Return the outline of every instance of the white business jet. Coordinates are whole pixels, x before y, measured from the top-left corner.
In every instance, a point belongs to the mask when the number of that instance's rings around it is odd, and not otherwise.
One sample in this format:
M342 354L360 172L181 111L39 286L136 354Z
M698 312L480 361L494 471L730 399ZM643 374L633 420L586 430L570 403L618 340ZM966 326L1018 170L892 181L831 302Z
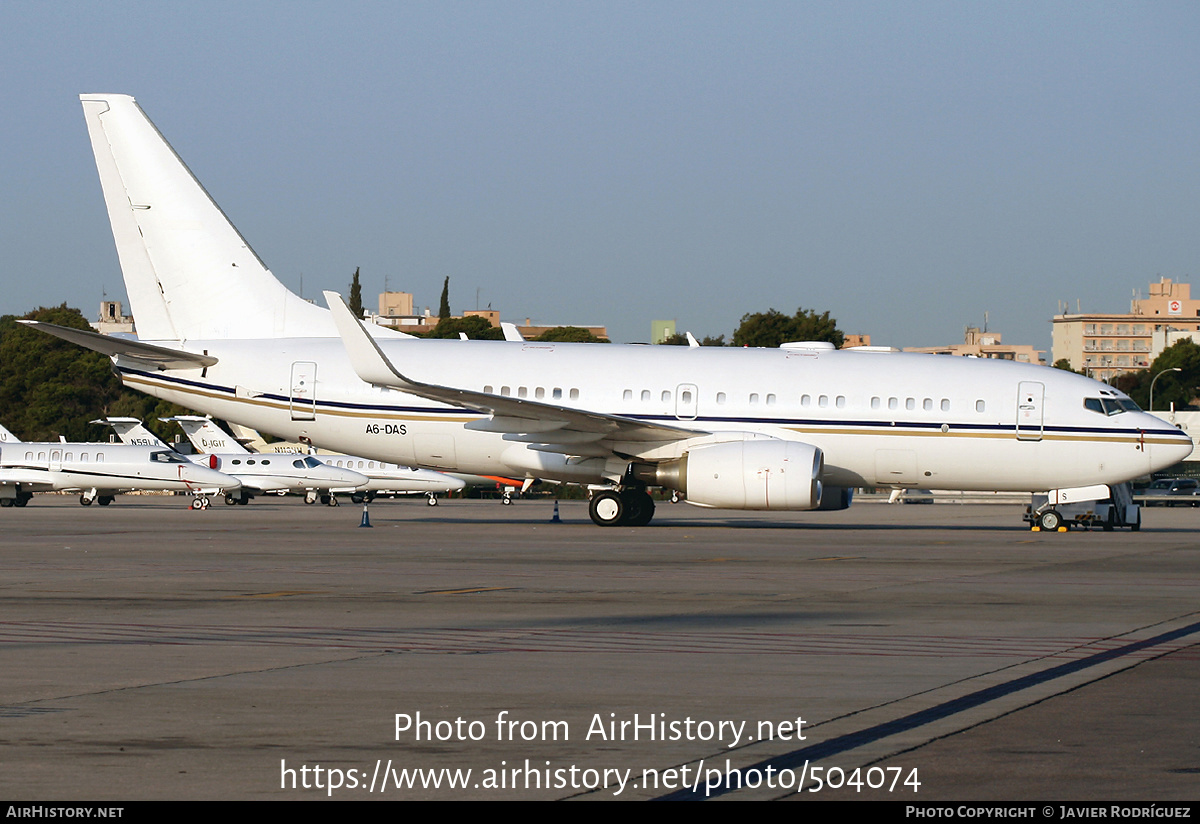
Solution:
M273 276L133 100L123 95L89 94L81 98L140 343L34 323L36 327L110 355L125 384L179 404L287 438L401 464L487 475L516 475L603 486L591 497L591 518L599 525L648 524L655 506L645 487L658 485L683 493L690 504L730 509L805 510L845 508L855 486L1044 492L1116 484L1171 465L1190 454L1193 444L1181 430L1139 410L1125 394L1079 375L1029 364L871 350L838 350L819 342L769 349L421 340L357 321L337 295L327 293L329 312L294 296Z
M244 464L249 461L263 462L290 456L298 461L319 461L321 466L344 472L350 472L362 478L362 482L331 487L323 483L317 487L317 493L306 495L306 502L314 503L318 494L325 503L336 501L335 493L349 493L354 503L361 503L383 493L426 495L431 505L436 505L437 495L463 489L466 482L442 473L341 454L319 454L315 456L296 453L254 453L224 432L209 418L198 416L177 416L163 420L179 423L195 449L201 452L222 455L221 469L233 473L233 463L239 460Z
M196 465L164 446L140 446L121 444L51 442L22 442L0 426L0 507L24 507L35 492L58 491L80 491L80 504L108 506L116 494L133 490L165 490L195 492L206 487L235 493L241 485L236 479L209 468Z
M227 504L247 504L256 494L297 492L312 495L310 503L320 498L324 503L336 506L336 491L356 491L365 487L369 480L366 476L350 469L333 466L307 455L258 455L247 451L231 439L226 438L225 449L206 448L202 454L183 457L237 479L241 484L241 489L225 492L224 499ZM137 419L112 417L92 422L112 425L123 443L157 445L163 448L169 448ZM208 420L189 416L163 419L183 424L184 420ZM191 440L191 433L184 424L185 431Z

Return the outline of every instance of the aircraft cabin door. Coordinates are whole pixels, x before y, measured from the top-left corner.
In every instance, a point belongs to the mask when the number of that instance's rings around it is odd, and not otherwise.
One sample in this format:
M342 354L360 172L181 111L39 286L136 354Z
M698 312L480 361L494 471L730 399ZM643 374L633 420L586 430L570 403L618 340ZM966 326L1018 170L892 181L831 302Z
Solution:
M304 421L315 420L316 363L312 362L294 362L292 366L290 399L291 417L292 421Z
M1043 438L1044 414L1044 384L1040 382L1024 381L1019 383L1018 390L1016 417L1016 435L1019 440L1039 441Z
M697 417L698 397L697 387L693 384L679 384L676 390L676 406L675 417L680 420L693 420Z

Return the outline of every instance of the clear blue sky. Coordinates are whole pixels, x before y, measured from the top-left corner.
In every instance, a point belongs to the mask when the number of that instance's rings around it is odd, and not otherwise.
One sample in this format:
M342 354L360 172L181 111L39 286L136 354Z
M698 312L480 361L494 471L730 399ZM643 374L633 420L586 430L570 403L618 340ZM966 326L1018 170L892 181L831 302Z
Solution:
M1160 276L1190 281L1200 257L1200 4L1185 2L392 3L7 2L0 4L0 29L2 314L65 301L94 316L103 290L123 298L123 288L77 96L82 92L132 93L279 278L312 297L325 287L346 291L354 267L361 266L368 302L387 283L436 309L442 278L449 274L454 311L492 303L506 319L607 324L616 340L646 340L652 318L672 318L698 335L730 333L744 312L802 307L831 310L842 328L897 346L953 343L986 312L1006 340L1049 348L1049 319L1063 299L1091 311L1127 311L1131 291Z

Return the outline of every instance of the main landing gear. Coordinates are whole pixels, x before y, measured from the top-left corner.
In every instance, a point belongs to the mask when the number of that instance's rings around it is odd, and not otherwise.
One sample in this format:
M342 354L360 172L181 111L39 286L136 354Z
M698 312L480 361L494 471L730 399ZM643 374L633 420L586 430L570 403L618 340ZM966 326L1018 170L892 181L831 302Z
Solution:
M594 523L600 526L645 526L652 520L655 509L655 504L652 498L644 488L627 487L621 490L604 490L596 492L592 497L589 507L589 513Z

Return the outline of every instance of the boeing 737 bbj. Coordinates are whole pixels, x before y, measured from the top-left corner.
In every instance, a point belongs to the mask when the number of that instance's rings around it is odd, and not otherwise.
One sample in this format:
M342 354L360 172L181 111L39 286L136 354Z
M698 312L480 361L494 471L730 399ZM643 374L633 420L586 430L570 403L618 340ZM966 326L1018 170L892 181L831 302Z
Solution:
M1026 364L869 350L836 351L826 344L797 344L775 349L557 344L416 339L356 320L337 296L327 293L330 312L294 296L271 274L131 97L118 95L82 95L85 115L140 343L36 324L39 328L110 355L125 384L182 405L281 436L376 459L441 470L522 476L604 486L593 495L590 514L598 525L647 524L654 513L647 485L685 492L689 504L733 509L800 510L844 508L857 486L1036 491L1119 483L1176 463L1192 451L1184 432L1142 412L1123 393L1079 375Z

